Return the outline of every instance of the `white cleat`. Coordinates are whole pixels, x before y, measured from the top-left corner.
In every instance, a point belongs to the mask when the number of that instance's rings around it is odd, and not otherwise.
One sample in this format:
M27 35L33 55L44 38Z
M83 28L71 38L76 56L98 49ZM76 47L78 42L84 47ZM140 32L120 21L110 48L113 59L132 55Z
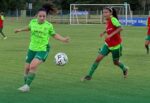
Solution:
M30 87L26 84L21 87L17 89L20 91L23 92L29 92L30 91Z
M4 40L8 39L6 38L8 37L4 37Z

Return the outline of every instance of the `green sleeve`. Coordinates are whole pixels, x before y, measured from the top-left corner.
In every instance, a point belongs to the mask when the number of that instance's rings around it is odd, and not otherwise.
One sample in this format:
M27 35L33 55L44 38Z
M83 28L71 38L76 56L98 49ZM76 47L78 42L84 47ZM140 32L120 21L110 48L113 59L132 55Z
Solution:
M4 16L1 16L1 19L4 20L5 20Z
M118 19L114 17L111 18L112 24L116 27L121 27L121 25Z
M50 30L49 34L50 32L50 36L54 36L56 33L52 24L51 23Z

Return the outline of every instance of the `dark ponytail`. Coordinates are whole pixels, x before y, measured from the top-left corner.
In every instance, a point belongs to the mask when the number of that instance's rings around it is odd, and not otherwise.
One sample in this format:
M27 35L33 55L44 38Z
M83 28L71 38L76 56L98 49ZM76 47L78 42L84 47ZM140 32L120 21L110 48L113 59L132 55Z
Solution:
M119 19L118 16L116 9L112 8L112 14L115 18Z
M113 17L114 17L118 19L119 19L118 16L116 9L115 9L111 7L105 7L107 8L103 8L108 10L112 13Z
M41 11L45 11L47 13L45 14L50 14L57 13L57 9L55 8L53 4L51 4L47 3L43 5L42 8L39 9L38 12Z

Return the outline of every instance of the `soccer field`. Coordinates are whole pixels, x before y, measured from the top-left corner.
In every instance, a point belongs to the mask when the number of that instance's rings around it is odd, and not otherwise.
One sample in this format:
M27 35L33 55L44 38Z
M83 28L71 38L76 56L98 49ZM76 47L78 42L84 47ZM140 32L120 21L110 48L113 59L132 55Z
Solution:
M112 62L111 54L106 57L101 63L94 75L92 80L87 82L80 82L80 78L86 75L86 73L98 54L98 50L104 43L104 38L99 38L99 33L104 31L105 25L68 25L56 24L54 25L57 32L65 36L70 36L71 40L69 44L64 44L57 41L51 38L50 43L52 48L48 58L46 62L39 67L37 73L36 77L31 86L31 91L28 93L21 93L17 91L18 87L22 86L23 82L23 69L25 61L26 52L28 48L30 37L28 32L24 33L14 34L13 32L14 28L18 28L23 27L29 23L27 22L14 22L6 21L4 31L8 38L7 40L0 39L0 99L0 103L150 103L150 55L147 55L144 46L144 41L146 30L144 27L124 27L124 31L122 32L123 42L123 55L121 59L124 63L130 67L129 73L129 77L127 79L123 79L122 71L117 67L114 66ZM54 62L54 55L59 52L64 52L68 55L69 59L69 63L62 67L56 66Z

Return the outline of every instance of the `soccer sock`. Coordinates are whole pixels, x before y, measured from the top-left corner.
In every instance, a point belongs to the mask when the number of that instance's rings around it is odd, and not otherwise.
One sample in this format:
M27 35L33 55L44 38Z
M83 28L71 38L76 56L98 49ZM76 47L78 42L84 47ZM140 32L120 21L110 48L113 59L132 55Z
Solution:
M89 71L88 76L91 76L91 78L94 72L97 68L99 64L99 62L94 62Z
M25 85L26 84L30 86L35 77L35 73L28 73L26 81Z
M148 53L149 49L149 46L147 45L145 45L145 47Z
M120 61L118 65L124 72L126 70L126 66L122 63Z
M3 32L0 32L3 37L6 37Z
M27 79L27 75L28 74L24 75L24 84L26 84Z

